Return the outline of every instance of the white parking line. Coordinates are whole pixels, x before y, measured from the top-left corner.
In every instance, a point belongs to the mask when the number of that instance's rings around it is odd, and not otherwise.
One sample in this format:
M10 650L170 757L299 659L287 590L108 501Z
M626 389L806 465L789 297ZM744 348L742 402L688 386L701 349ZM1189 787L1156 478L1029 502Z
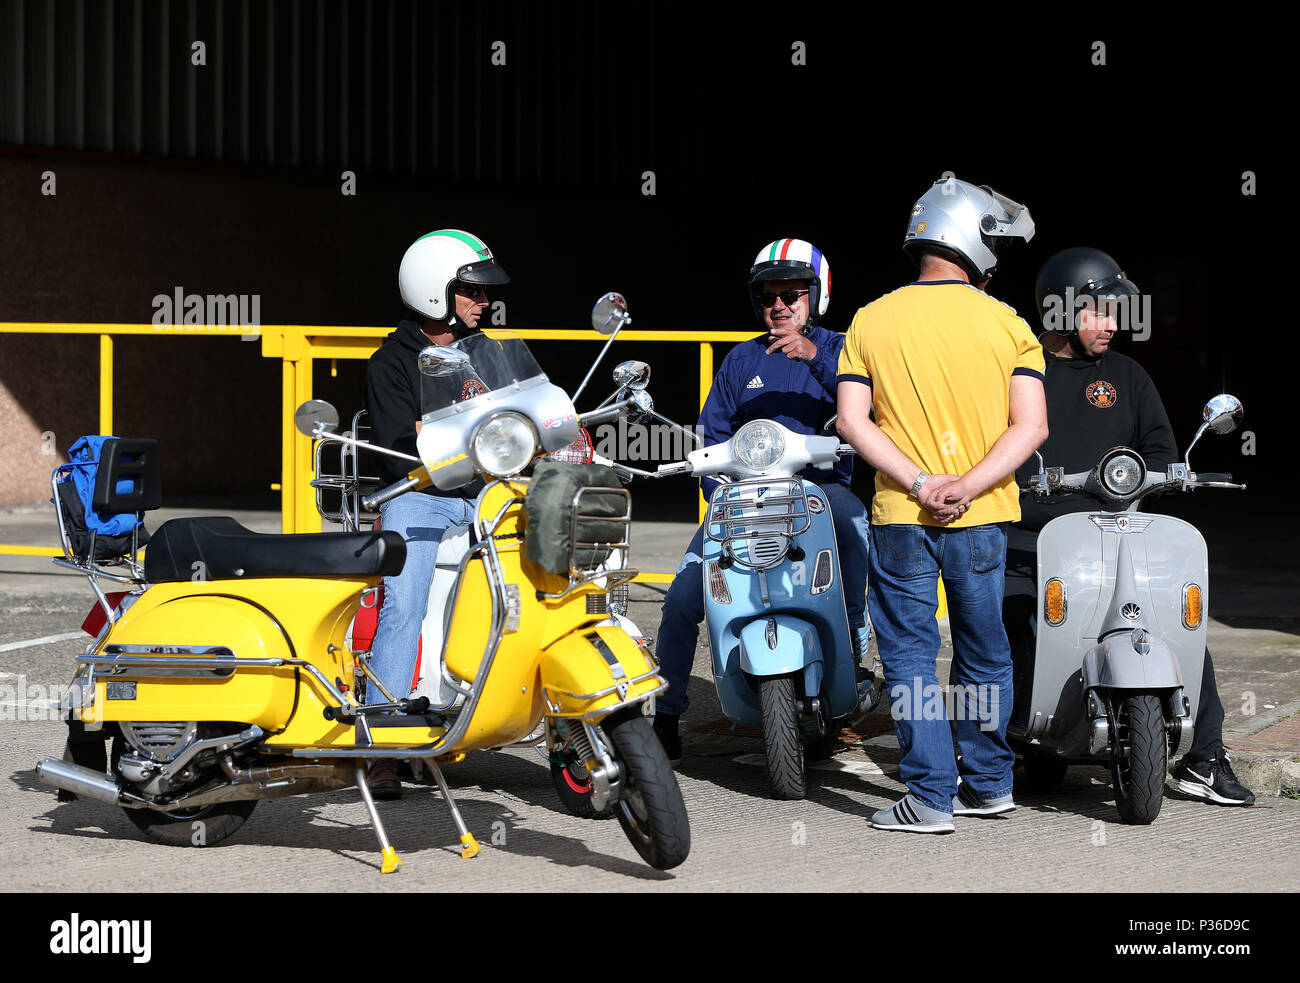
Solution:
M16 650L39 645L65 641L85 636L85 632L77 631L12 643L0 644L0 652Z

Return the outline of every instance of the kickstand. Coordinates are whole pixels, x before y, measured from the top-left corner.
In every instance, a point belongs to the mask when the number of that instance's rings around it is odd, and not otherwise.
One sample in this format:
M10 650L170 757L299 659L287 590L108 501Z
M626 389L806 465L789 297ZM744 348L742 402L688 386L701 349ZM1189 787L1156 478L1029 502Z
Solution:
M387 874L392 872L402 865L402 861L388 840L368 785L365 765L362 761L356 767L356 783L360 791L370 817L372 825L381 845L381 873Z
M471 858L478 854L481 848L474 836L469 832L466 826L444 777L437 763L431 759L424 759L423 764L432 772L447 805L457 828L462 846L461 856L466 859Z

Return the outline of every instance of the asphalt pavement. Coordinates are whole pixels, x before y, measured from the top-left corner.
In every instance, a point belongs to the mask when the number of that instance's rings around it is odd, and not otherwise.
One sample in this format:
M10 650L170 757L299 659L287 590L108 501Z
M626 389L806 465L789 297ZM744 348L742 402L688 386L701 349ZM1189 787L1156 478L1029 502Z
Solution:
M1284 735L1300 702L1300 644L1290 602L1295 582L1287 570L1263 569L1235 603L1225 589L1212 600L1210 638L1225 708L1228 743L1254 735L1265 751L1238 752L1238 774L1250 774L1256 754L1276 787L1258 786L1254 808L1220 808L1166 796L1159 819L1147 828L1119 823L1106 769L1075 768L1059 791L1038 795L1017 787L1017 811L992 819L958 818L954 835L933 836L872 831L869 816L903 794L896 772L898 750L887 715L873 715L831 760L813 769L807 800L785 803L769 798L759 739L729 729L716 703L704 640L697 651L683 731L687 750L678 778L691 820L692 850L685 864L668 873L655 872L640 860L615 821L579 820L562 810L545 763L533 749L475 753L445 771L482 854L461 860L454 826L434 789L409 783L404 799L379 806L404 866L394 875L379 874L379 852L356 789L259 803L245 827L219 848L187 849L148 844L119 809L91 801L60 804L32 770L41 757L61 755L65 725L39 712L42 694L65 683L86 640L76 632L94 597L81 577L55 571L46 558L0 556L0 688L0 761L0 872L11 889L41 891L336 891L341 881L362 890L609 891L1073 891L1086 881L1090 891L1293 891L1300 882L1300 801L1276 794L1300 750L1267 740L1270 732ZM672 570L693 528L683 523L638 523L633 533L634 564L643 569ZM52 542L45 514L0 512L0 542ZM634 584L631 615L649 635L657 630L664 588ZM275 532L279 518L261 512L239 516L251 528Z

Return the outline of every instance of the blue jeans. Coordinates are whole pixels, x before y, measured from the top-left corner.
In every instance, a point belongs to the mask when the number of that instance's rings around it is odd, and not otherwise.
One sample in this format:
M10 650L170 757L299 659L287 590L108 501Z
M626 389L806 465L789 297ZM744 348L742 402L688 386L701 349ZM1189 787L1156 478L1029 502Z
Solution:
M384 602L380 611L369 666L397 700L410 694L418 651L419 639L434 571L438 547L445 530L453 524L473 521L473 500L408 492L381 506L382 529L399 533L406 542L406 561L398 576L384 578ZM383 701L382 693L374 692L368 695L368 702ZM436 653L425 653L425 657L437 657Z
M950 814L958 783L955 750L961 753L961 779L984 799L1011 793L1014 755L1006 740L1006 727L1013 707L1012 666L1007 636L1002 623L1006 534L1000 526L988 525L952 530L930 526L898 524L871 527L869 604L902 756L900 776L912 793L930 807ZM954 651L949 696L955 726L950 727L946 702L937 682L936 657L941 644L937 621L937 579L943 575Z
M704 529L701 525L692 539L666 596L656 642L655 655L669 688L656 698L657 711L679 716L688 706L687 688L694 659L700 624L706 615L703 588L703 551ZM831 507L845 593L845 600L851 639L866 623L866 594L868 531L868 515L864 504L843 484L829 482L820 486Z

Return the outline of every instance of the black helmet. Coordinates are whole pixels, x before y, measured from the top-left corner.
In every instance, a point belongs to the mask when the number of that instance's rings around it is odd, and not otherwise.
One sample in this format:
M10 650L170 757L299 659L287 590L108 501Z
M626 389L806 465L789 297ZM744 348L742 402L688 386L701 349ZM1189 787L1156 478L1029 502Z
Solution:
M1078 330L1077 313L1085 306L1104 301L1124 301L1139 294L1138 288L1126 276L1116 261L1103 251L1089 247L1072 247L1056 253L1045 262L1038 275L1035 286L1035 297L1043 324L1047 330L1072 335Z

